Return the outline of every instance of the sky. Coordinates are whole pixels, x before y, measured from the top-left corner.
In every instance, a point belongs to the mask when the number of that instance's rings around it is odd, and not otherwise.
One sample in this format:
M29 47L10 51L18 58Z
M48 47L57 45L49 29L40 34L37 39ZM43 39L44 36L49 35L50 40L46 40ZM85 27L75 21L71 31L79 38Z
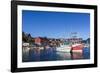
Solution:
M50 12L46 11L37 11L27 10L23 10L22 13L22 31L24 31L26 33L30 33L32 37L41 37L56 38L69 38L71 37L71 33L73 32L77 32L77 37L85 39L89 38L90 30L90 14L88 13L83 13L67 12L54 12L48 11Z

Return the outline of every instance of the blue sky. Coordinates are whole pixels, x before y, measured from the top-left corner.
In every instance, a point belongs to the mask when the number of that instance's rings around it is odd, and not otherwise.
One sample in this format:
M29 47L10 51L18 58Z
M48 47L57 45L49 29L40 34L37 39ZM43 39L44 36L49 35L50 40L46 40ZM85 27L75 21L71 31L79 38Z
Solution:
M85 39L89 38L90 28L90 14L86 13L76 13L72 12L74 13L68 12L56 12L40 11L35 11L23 10L22 13L22 30L27 33L29 33L33 36L31 37L37 37L41 36L42 37L57 38L69 38L71 33L71 32L75 32L79 33L76 35L81 38Z

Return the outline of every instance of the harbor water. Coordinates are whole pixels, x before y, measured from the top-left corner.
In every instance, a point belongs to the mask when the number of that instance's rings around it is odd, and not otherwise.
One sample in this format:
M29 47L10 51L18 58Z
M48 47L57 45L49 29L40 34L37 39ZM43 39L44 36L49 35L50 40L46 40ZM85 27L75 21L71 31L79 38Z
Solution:
M56 48L48 48L50 49L39 50L29 49L27 50L23 50L22 57L23 55L22 60L24 62L31 62L44 61L50 61L63 60L67 60L65 61L70 60L84 59L90 59L90 49L88 48L83 48L82 52L77 52L79 53L75 52L77 53L73 52L62 52L56 51Z

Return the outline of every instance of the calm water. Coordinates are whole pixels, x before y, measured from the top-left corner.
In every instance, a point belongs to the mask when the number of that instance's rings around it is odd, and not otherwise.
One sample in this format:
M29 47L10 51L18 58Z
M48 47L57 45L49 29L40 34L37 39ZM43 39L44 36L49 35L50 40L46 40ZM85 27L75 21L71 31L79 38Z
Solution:
M33 61L31 62L40 61L50 61L63 60L70 60L83 59L89 59L90 57L90 49L88 48L84 48L82 53L77 53L63 52L57 52L54 47L54 49L53 49L51 48L47 50L35 51L37 50L32 50L32 49L25 52L24 50L23 55L23 60L22 58L23 62L29 62Z

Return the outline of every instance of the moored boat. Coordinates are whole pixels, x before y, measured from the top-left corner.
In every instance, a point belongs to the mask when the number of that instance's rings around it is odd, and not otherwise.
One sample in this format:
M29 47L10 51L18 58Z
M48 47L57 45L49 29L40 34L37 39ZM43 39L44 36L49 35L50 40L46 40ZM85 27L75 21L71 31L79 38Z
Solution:
M74 52L82 52L84 46L82 45L84 44L73 44L71 49L73 53Z
M55 50L57 51L62 52L70 52L71 50L71 46L67 45L59 47Z

